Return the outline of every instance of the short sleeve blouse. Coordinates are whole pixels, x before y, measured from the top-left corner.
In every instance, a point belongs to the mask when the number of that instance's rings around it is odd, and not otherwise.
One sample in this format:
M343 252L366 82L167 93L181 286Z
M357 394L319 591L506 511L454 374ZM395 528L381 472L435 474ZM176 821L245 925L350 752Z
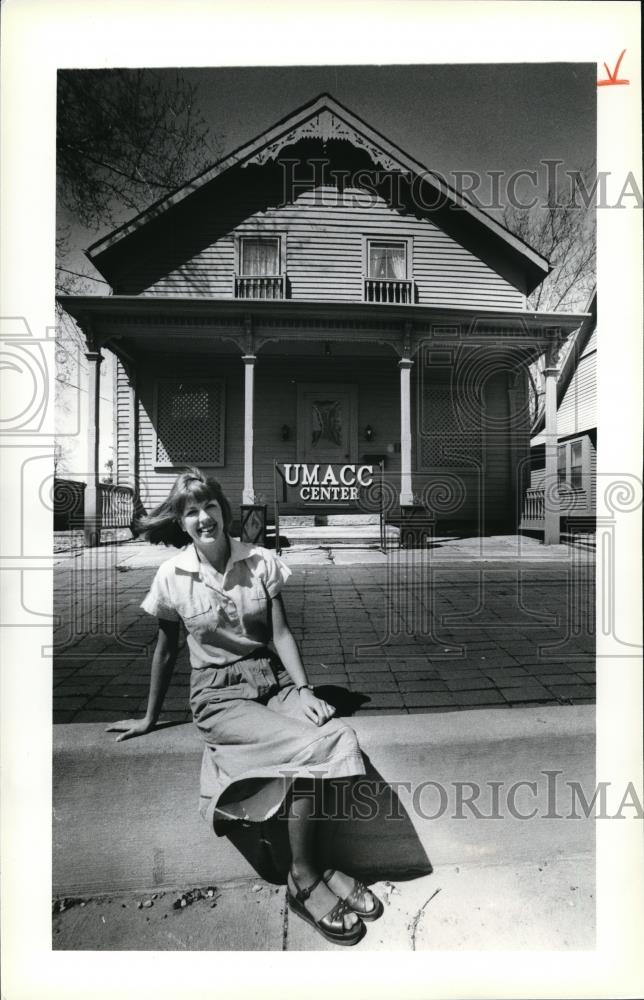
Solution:
M269 608L270 600L279 594L291 571L282 560L269 550L230 539L231 553L224 574L219 574L207 563L201 561L195 547L191 545L161 565L141 606L147 612L161 619L184 622L187 633L192 668L227 665L268 645L271 637Z

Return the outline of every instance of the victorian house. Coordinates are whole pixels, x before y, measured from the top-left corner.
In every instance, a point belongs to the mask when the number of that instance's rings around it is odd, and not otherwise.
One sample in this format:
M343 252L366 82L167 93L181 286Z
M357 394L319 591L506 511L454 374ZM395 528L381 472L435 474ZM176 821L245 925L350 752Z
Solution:
M269 523L286 501L290 510L357 513L377 504L392 521L420 508L447 527L480 532L516 532L530 480L529 366L545 352L544 486L558 480L556 389L560 345L583 322L583 315L533 313L525 299L549 272L547 261L350 110L325 94L299 109L91 247L87 256L113 289L109 296L64 296L60 301L84 332L91 374L89 468L85 505L86 536L91 544L116 517L113 488L108 494L98 480L98 372L105 349L118 357L115 473L118 493L131 507L149 509L166 496L179 469L195 464L216 477L237 509L266 508ZM311 484L316 466L340 490L314 495L291 487L300 469ZM557 493L544 489L545 542L559 540ZM349 489L360 475L375 493Z

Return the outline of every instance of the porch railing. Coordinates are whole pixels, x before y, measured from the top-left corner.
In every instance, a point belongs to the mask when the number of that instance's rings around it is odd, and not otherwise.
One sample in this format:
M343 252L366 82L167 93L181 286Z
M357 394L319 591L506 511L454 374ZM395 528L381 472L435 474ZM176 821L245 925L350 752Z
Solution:
M560 483L558 487L559 503L559 511L562 517L574 515L582 515L590 513L588 506L588 495L585 489L573 487L565 483ZM529 522L544 522L545 518L544 488L528 488L524 494L522 509L522 524Z
M134 514L134 491L129 486L101 483L99 487L100 495L101 529L111 528L130 527Z
M235 299L285 299L285 279L284 275L272 276L245 276L235 275Z
M396 304L413 304L413 282L409 280L393 280L365 279L364 298L366 302Z
M523 501L522 521L543 521L545 517L545 492L543 488L527 488Z

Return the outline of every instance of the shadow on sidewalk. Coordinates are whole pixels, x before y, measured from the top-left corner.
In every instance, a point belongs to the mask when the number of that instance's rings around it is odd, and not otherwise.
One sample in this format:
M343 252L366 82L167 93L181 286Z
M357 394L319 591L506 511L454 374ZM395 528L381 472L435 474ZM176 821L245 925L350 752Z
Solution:
M323 838L318 835L318 857L322 867L338 868L372 882L386 880L405 881L432 873L432 866L409 815L393 787L376 769L367 755L363 753L367 774L354 782L350 779L334 779L326 783L322 815L325 824ZM279 814L261 824L247 824L231 823L223 833L263 879L274 884L285 884L290 861L286 816Z

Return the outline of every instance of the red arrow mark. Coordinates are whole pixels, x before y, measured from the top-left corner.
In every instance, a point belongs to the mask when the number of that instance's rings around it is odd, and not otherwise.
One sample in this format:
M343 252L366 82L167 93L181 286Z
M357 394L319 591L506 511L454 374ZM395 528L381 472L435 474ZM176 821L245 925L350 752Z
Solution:
M613 74L605 63L603 64L607 75L607 79L602 79L597 81L597 87L604 86L627 85L631 82L626 79L619 79L618 76L620 66L626 50L623 50L618 59Z

